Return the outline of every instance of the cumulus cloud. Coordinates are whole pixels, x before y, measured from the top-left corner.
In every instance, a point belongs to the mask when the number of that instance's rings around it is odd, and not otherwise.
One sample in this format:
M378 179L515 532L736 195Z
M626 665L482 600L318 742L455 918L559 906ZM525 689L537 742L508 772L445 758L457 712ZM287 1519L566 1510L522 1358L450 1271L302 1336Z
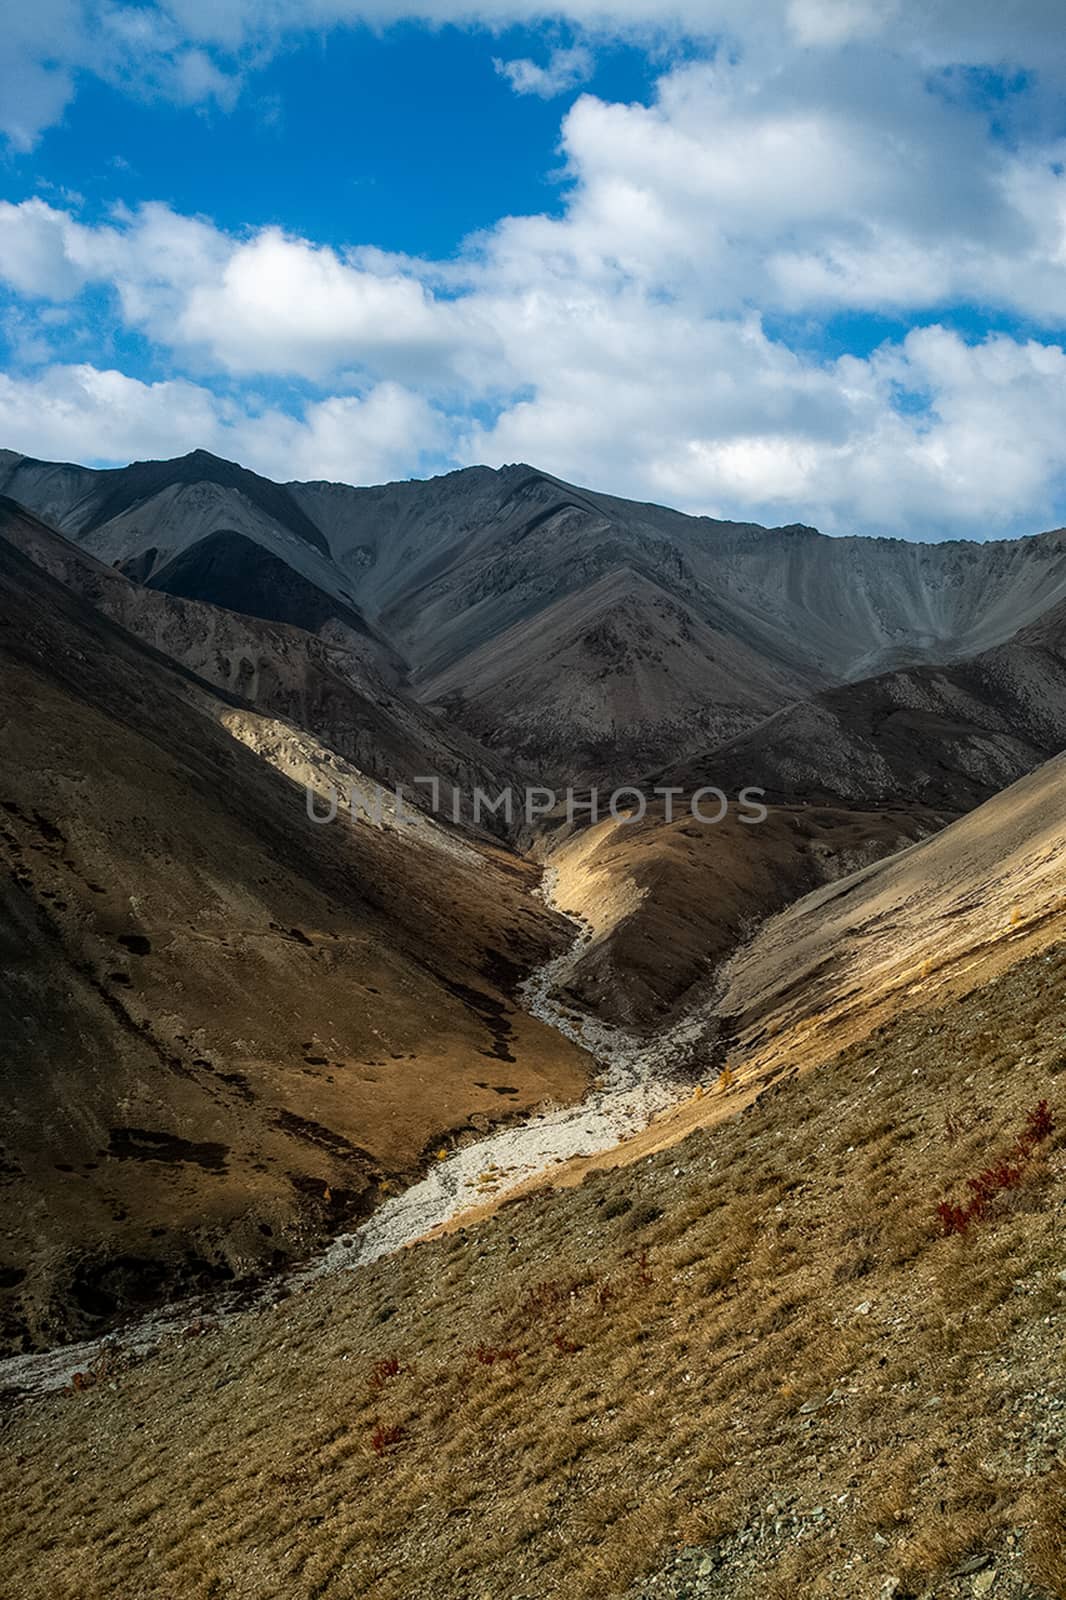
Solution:
M372 272L343 261L333 251L269 228L231 250L219 275L192 284L184 295L173 331L174 341L203 346L228 370L250 372L274 369L316 378L352 363L378 370L424 372L445 357L448 347L456 341L449 307L436 305L416 277L394 272ZM154 322L153 308L149 303L145 320Z
M244 416L227 427L244 460L267 475L357 483L382 482L409 476L427 459L439 459L451 442L446 419L432 408L424 397L395 383L381 383L362 396L333 396L309 406L298 419L276 410L259 417Z
M150 204L86 225L74 209L34 200L0 207L0 276L20 302L11 337L38 373L7 379L0 437L33 453L119 459L206 444L278 476L327 476L366 481L440 462L530 460L565 477L715 513L920 535L1022 531L1052 517L1066 470L1066 143L1035 114L1004 139L979 97L957 92L944 63L1009 64L1042 49L1045 76L1061 65L1054 7L1018 0L1008 29L995 6L940 0L916 21L896 0L767 0L755 29L741 0L682 1L672 14L638 0L575 0L570 19L587 27L663 24L728 30L742 43L665 71L649 104L617 104L582 94L561 122L568 185L558 215L505 217L446 263L409 259L358 243L343 251L273 228L238 233ZM128 58L159 62L170 46L207 52L191 71L189 95L227 92L196 73L247 43L255 20L241 0L174 0L161 27L151 9L112 17ZM84 291L109 294L115 327L136 330L178 376L147 386L97 366L49 366L48 305L77 338ZM822 359L814 336L789 344L788 327L814 328L839 311L891 313L915 325L871 354ZM963 338L947 324L957 306L1018 316L1042 336ZM296 8L278 0L269 13L277 30L313 15L324 24L359 14L383 23L401 11L322 0ZM533 14L523 0L484 10L439 0L417 12L433 19L504 21ZM502 64L515 86L536 93L575 64L553 56L546 67ZM269 381L273 404L255 403L247 386ZM300 398L287 409L275 398L287 383Z
M494 66L498 74L506 78L517 94L549 99L571 91L589 80L593 70L593 59L591 53L584 45L553 49L546 66L542 66L527 58L505 61L494 57Z
M689 507L734 512L738 506L764 521L791 519L799 512L829 532L868 531L916 537L977 536L1033 531L1053 519L1066 468L1066 354L1060 346L993 336L972 346L951 330L935 325L914 330L901 342L884 346L866 361L848 357L824 369L822 376L847 403L842 426L821 431L796 415L786 427L730 430L718 424L704 436L667 439L653 470L661 489ZM900 391L923 403L899 407Z
M934 67L946 64L1038 68L1047 78L1066 73L1066 43L1058 0L934 0L919 11L899 0L761 0L631 0L270 0L165 0L135 5L112 4L107 0L36 0L36 4L10 7L0 43L0 133L20 149L30 149L42 131L61 117L80 75L91 73L141 94L162 94L182 104L233 104L245 75L291 40L334 27L368 24L382 29L398 22L451 23L493 30L509 25L564 21L586 34L660 39L671 36L706 43L725 40L728 49L779 62L791 51L833 52L866 41ZM520 92L555 93L552 83L575 87L578 61L553 60L545 69L528 60L503 64Z
M26 296L61 300L75 295L87 281L86 251L92 237L90 231L80 226L69 213L56 209L39 199L31 199L18 205L0 201L0 275L8 285Z
M422 397L387 383L364 394L335 397L308 405L298 417L271 407L255 408L183 379L144 383L115 370L101 370L89 364L54 364L30 376L0 375L0 434L6 447L44 458L106 463L166 457L203 447L277 478L295 476L346 481L374 481L406 475L437 450L442 440L443 421Z

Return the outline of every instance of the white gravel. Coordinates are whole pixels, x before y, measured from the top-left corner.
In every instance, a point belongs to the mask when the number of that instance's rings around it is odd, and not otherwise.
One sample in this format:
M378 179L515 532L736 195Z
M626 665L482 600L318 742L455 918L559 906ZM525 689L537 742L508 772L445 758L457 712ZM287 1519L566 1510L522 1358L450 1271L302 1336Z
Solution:
M707 1017L702 1009L650 1041L593 1018L579 1018L555 998L592 942L592 934L572 917L579 934L567 951L540 967L522 986L526 1009L591 1053L599 1066L597 1084L580 1104L544 1110L520 1123L504 1127L448 1155L419 1183L386 1202L355 1233L341 1237L301 1277L305 1279L370 1262L407 1245L486 1199L502 1196L527 1179L571 1158L597 1154L645 1127L654 1115L691 1093L691 1085L678 1082L677 1066L704 1030ZM549 868L539 894L552 905L555 883Z

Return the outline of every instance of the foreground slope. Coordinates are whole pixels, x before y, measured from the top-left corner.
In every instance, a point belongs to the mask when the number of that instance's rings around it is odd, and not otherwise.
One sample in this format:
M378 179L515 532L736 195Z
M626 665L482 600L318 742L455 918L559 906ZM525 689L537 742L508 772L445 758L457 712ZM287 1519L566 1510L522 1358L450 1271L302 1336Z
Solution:
M1066 908L1061 866L1066 830L1066 757L1060 755L931 839L808 896L763 925L756 936L732 961L721 1005L731 1024L746 1073L772 1072L777 1064L792 1069L828 1044L866 1036L883 1020L961 986L975 987L1026 953L1058 938Z
M0 931L5 969L0 1018L5 1047L0 1096L0 1177L6 1198L0 1236L0 1329L6 1343L57 1341L194 1282L236 1278L300 1253L372 1205L391 1177L413 1175L429 1142L549 1097L576 1096L585 1082L584 1057L513 1002L515 980L570 935L530 894L536 872L509 855L433 830L308 823L302 789L245 747L276 732L243 702L217 698L204 683L102 617L0 539L0 718L6 751L0 791Z
M822 957L787 995L785 966L767 988L797 1008L814 979L870 934L869 972L884 1005L861 1039L812 1027L801 1059L817 1069L767 1086L749 1074L692 1102L702 1125L647 1159L591 1173L579 1188L533 1195L471 1228L318 1285L269 1311L224 1323L124 1371L121 1351L75 1394L33 1401L12 1414L0 1467L11 1521L7 1557L27 1596L286 1595L412 1600L419 1596L655 1600L868 1600L887 1595L1058 1597L1066 1587L1066 1485L1059 1434L1066 1304L1056 1223L1065 1204L1066 919L1051 851L1062 857L1064 816L1043 809L1063 778L1061 763L993 808L833 892L842 909ZM884 984L878 930L841 919L850 898L875 896L897 916L896 943L918 953L944 945L937 983L913 995ZM986 1200L964 1231L946 1232L940 1206L962 1208L982 1173ZM1010 882L1022 889L1022 918L1002 917ZM805 1008L814 1025L822 997L815 986ZM792 914L797 929L813 917L811 900Z

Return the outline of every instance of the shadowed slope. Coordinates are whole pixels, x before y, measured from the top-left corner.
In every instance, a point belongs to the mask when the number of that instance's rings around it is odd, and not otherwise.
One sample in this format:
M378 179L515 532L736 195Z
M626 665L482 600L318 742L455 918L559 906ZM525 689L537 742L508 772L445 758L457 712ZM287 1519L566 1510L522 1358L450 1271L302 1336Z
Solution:
M409 784L415 775L431 771L469 791L477 784L489 790L505 786L512 777L489 753L381 680L381 650L348 630L336 640L148 589L100 562L11 501L0 497L0 535L105 615L209 683L317 735L338 754L385 785Z
M240 1276L307 1249L372 1204L390 1174L411 1177L432 1138L551 1096L580 1094L585 1061L569 1044L525 1015L510 998L515 978L569 935L529 894L536 872L489 846L478 850L426 825L420 831L307 823L302 792L224 731L221 718L253 716L97 615L0 539L0 716L6 755L0 791L0 934L6 969L0 1016L5 1052L0 1098L0 1158L5 1201L0 1322L5 1340L53 1341L204 1278Z
M335 599L247 536L230 529L219 529L177 555L145 579L150 587L165 593L208 603L275 622L285 623L315 633L334 619L359 634L372 634L364 618L355 608Z

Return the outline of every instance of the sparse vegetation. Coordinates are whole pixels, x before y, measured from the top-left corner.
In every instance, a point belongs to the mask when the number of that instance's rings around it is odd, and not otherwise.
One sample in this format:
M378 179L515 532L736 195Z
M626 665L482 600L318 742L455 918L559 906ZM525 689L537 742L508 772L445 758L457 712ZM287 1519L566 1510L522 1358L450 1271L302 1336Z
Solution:
M1024 1127L1007 1156L999 1156L975 1176L965 1180L972 1197L963 1205L942 1201L936 1209L945 1235L965 1235L973 1224L986 1220L992 1203L1003 1191L1016 1188L1024 1181L1029 1163L1037 1147L1051 1136L1055 1125L1047 1100L1043 1099L1027 1113ZM954 1124L949 1120L948 1127L954 1135Z
M589 1600L642 1592L638 1578L676 1548L711 1549L724 1596L870 1600L893 1573L907 1592L935 1592L977 1552L1016 1577L1016 1593L1062 1596L1060 1484L1047 1397L1062 1392L1066 1292L1053 1220L1066 1199L1065 1145L1048 1085L1066 1021L1066 948L1029 960L971 999L907 1015L731 1120L626 1169L593 1173L579 1189L536 1195L475 1227L376 1263L165 1351L71 1401L42 1400L11 1416L1 1474L9 1562L30 1575L19 1600L143 1600L142 1547L157 1549L159 1594L283 1593L294 1600L421 1600L425 1594ZM931 1162L952 1196L1000 1161L1026 1169L1023 1183L993 1191L994 1224L942 1239L913 1199L928 1192ZM637 1239L609 1210L623 1194L662 1213ZM1001 1055L1034 1017L1024 1071L1004 1075ZM103 1490L107 1479L129 1485L121 1504Z
M398 1357L392 1355L376 1361L371 1371L369 1382L369 1387L372 1392L381 1392L391 1380L399 1375L402 1370Z
M476 1361L485 1366L492 1366L499 1362L516 1362L520 1356L519 1350L514 1347L506 1347L479 1343L474 1349L473 1354Z

